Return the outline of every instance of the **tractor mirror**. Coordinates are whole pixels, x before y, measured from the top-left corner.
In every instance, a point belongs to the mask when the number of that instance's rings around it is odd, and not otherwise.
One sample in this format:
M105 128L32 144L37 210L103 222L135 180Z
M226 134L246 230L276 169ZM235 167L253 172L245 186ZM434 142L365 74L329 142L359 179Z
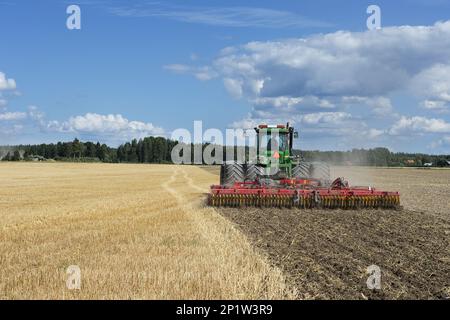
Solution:
M296 130L293 135L294 139L297 139L299 136L298 132Z

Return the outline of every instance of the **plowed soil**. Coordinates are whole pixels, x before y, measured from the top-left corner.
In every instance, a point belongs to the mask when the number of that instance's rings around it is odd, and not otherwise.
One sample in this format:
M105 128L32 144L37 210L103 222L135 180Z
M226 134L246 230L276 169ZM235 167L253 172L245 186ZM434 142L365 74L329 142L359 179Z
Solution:
M247 209L221 208L217 210L224 216L231 220L250 240L255 246L269 257L270 261L284 272L288 280L297 290L298 298L303 299L448 299L450 295L450 226L449 217L450 171L443 170L342 168L333 168L333 174L352 178L359 184L369 184L402 192L402 202L404 209L400 211L386 210L303 210L245 208ZM381 290L369 290L366 283L369 276L366 269L373 264L381 269Z

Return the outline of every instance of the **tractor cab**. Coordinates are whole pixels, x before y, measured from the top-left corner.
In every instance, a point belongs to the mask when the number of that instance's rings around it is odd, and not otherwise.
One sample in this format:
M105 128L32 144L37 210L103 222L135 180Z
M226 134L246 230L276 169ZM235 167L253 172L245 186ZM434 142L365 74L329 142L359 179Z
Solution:
M289 127L289 123L286 125L268 125L262 124L255 128L257 135L257 164L267 168L274 167L285 173L289 176L291 173L291 156L294 136L296 135L293 127Z

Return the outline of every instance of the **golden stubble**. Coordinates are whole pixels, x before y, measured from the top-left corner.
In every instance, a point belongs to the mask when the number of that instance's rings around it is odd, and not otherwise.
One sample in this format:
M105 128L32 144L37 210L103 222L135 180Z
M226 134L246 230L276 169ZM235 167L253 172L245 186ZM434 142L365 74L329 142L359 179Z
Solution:
M268 263L267 258L254 250L245 237L226 219L203 203L210 184L217 183L217 176L199 168L191 166L159 165L41 163L0 163L0 175L2 186L0 190L0 298L7 299L272 299L296 298L296 293L286 283L281 271ZM66 286L66 268L71 265L78 265L81 270L81 290L69 290Z

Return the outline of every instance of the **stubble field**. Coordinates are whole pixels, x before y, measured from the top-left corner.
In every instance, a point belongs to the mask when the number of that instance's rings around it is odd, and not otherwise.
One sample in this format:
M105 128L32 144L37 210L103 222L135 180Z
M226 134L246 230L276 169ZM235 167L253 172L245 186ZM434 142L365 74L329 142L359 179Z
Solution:
M333 176L344 176L356 184L370 184L382 188L398 190L402 193L403 211L362 210L358 211L309 211L262 209L215 209L206 207L204 200L210 184L218 182L218 171L215 166L205 169L189 166L100 164L26 163L0 163L0 295L1 299L71 299L75 298L86 299L212 299L379 298L445 298L449 296L450 261L449 256L450 222L450 170L333 168ZM366 268L374 263L382 270L382 290L371 291L366 288ZM81 271L81 290L69 290L66 286L68 265L78 265Z
M266 258L256 252L242 234L229 222L210 208L203 207L202 197L215 176L196 167L160 165L66 164L58 163L0 163L0 177L2 184L0 191L0 298L5 299L233 299L245 298L280 299L294 297L294 293L286 287L284 277L278 268L270 266ZM78 265L81 271L81 290L68 290L66 268L71 265Z

